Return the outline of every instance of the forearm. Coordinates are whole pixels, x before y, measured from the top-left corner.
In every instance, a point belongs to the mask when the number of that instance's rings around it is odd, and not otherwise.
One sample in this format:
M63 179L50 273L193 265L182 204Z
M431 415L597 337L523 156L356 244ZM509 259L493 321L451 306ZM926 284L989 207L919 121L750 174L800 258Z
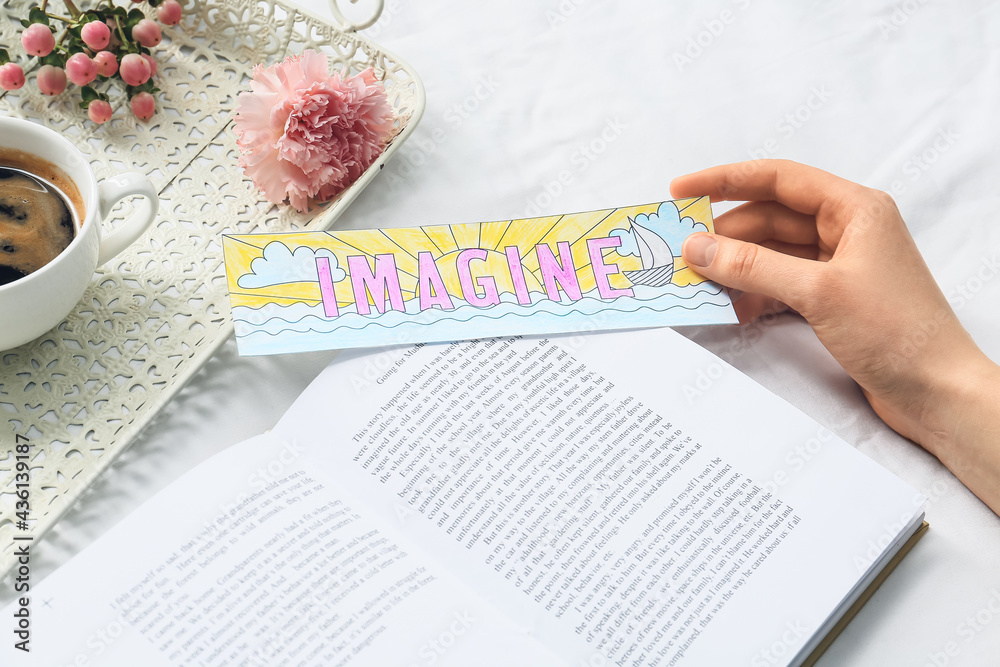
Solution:
M1000 516L1000 367L980 353L955 368L954 372L943 378L934 399L935 403L928 406L923 421L924 427L916 440L940 460L971 490L996 513Z
M801 164L778 160L759 160L716 167L675 179L670 188L676 198L709 195L713 201L745 201L716 219L716 234L691 234L681 248L686 263L705 277L746 293L740 320L758 318L778 301L799 313L810 323L822 343L861 387L876 413L893 429L929 450L998 515L1000 511L1000 368L981 352L958 320L925 263L891 196Z

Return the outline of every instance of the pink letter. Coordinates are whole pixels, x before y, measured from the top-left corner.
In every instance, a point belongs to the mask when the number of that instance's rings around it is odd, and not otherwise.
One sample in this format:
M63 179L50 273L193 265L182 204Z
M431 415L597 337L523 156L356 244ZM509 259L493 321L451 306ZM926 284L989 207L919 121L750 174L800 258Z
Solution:
M561 286L566 295L572 300L579 300L582 296L578 281L570 247L568 242L562 241L557 244L562 265L560 267L548 245L541 244L536 246L536 251L548 298L554 301L560 301L558 286Z
M612 288L608 280L608 276L619 273L619 268L617 264L608 265L604 261L603 248L618 248L622 242L619 236L587 239L587 246L597 286L601 298L610 300L623 296L634 297L633 291L629 288L620 289Z
M531 303L530 295L527 288L524 274L524 270L518 250L516 246L506 246L505 252L516 296L519 304L523 305L527 305Z
M348 256L348 269L351 275L352 287L359 315L370 315L370 307L368 301L368 292L372 297L376 310L381 314L386 313L385 300L387 294L392 309L405 312L405 309L393 254L382 254L375 257L375 271L373 275L366 256Z
M499 304L500 300L495 281L491 276L483 276L474 281L484 289L485 295L480 297L473 282L469 264L472 259L486 260L487 252L480 248L470 248L462 251L457 258L457 268L463 292L463 298L471 305L478 307L485 307Z
M325 315L328 318L333 318L339 316L339 312L331 274L331 270L329 258L324 256L319 256L315 258Z
M440 306L443 310L453 310L454 306L443 280L438 272L432 253L425 251L418 253L419 304L420 311L428 309L436 305Z

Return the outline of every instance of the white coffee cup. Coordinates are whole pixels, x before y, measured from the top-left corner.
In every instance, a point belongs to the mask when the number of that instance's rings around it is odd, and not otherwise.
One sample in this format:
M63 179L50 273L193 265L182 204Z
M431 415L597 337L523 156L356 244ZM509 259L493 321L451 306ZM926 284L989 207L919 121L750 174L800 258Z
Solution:
M154 220L158 206L157 191L146 176L136 173L118 174L99 183L88 161L76 146L59 134L39 124L21 119L0 117L0 148L27 153L55 165L71 179L79 191L84 213L71 243L49 263L21 278L0 286L0 350L6 350L34 340L63 321L80 300L92 280L96 268L111 259L135 241ZM120 200L133 196L142 196L135 213L102 240L102 222Z

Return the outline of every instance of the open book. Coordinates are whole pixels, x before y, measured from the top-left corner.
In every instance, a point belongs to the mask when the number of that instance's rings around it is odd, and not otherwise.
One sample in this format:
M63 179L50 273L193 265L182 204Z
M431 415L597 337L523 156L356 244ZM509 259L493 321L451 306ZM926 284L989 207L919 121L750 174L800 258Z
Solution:
M32 637L28 655L5 644L3 664L178 665L658 665L803 664L878 578L921 532L921 495L810 419L681 335L664 329L547 339L495 339L342 354L314 381L271 432L233 446L189 472L32 590Z

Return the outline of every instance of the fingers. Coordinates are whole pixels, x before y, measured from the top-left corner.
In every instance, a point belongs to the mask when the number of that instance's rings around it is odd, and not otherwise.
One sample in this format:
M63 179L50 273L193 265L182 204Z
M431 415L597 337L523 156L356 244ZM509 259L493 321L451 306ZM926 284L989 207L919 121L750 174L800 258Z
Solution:
M715 221L715 231L728 237L758 243L769 240L774 240L798 245L817 244L820 239L814 216L793 211L782 204L771 201L745 203L719 216Z
M698 273L721 284L738 289L746 293L760 294L777 300L801 312L803 304L809 304L809 292L818 275L827 265L821 262L816 262L755 244L712 234L698 233L687 238L682 248L683 259Z
M810 260L815 260L822 259L819 255L819 248L814 245L803 245L787 243L771 240L767 240L760 243L759 245L783 254Z
M775 299L759 294L742 294L741 296L734 298L733 304L738 319L741 324L746 324L761 318L783 313L791 310L787 305Z
M777 201L800 213L816 215L826 203L835 204L860 192L864 187L816 168L785 160L755 160L714 167L679 177L670 184L672 197L681 198L709 195L713 201L727 200L738 201Z

